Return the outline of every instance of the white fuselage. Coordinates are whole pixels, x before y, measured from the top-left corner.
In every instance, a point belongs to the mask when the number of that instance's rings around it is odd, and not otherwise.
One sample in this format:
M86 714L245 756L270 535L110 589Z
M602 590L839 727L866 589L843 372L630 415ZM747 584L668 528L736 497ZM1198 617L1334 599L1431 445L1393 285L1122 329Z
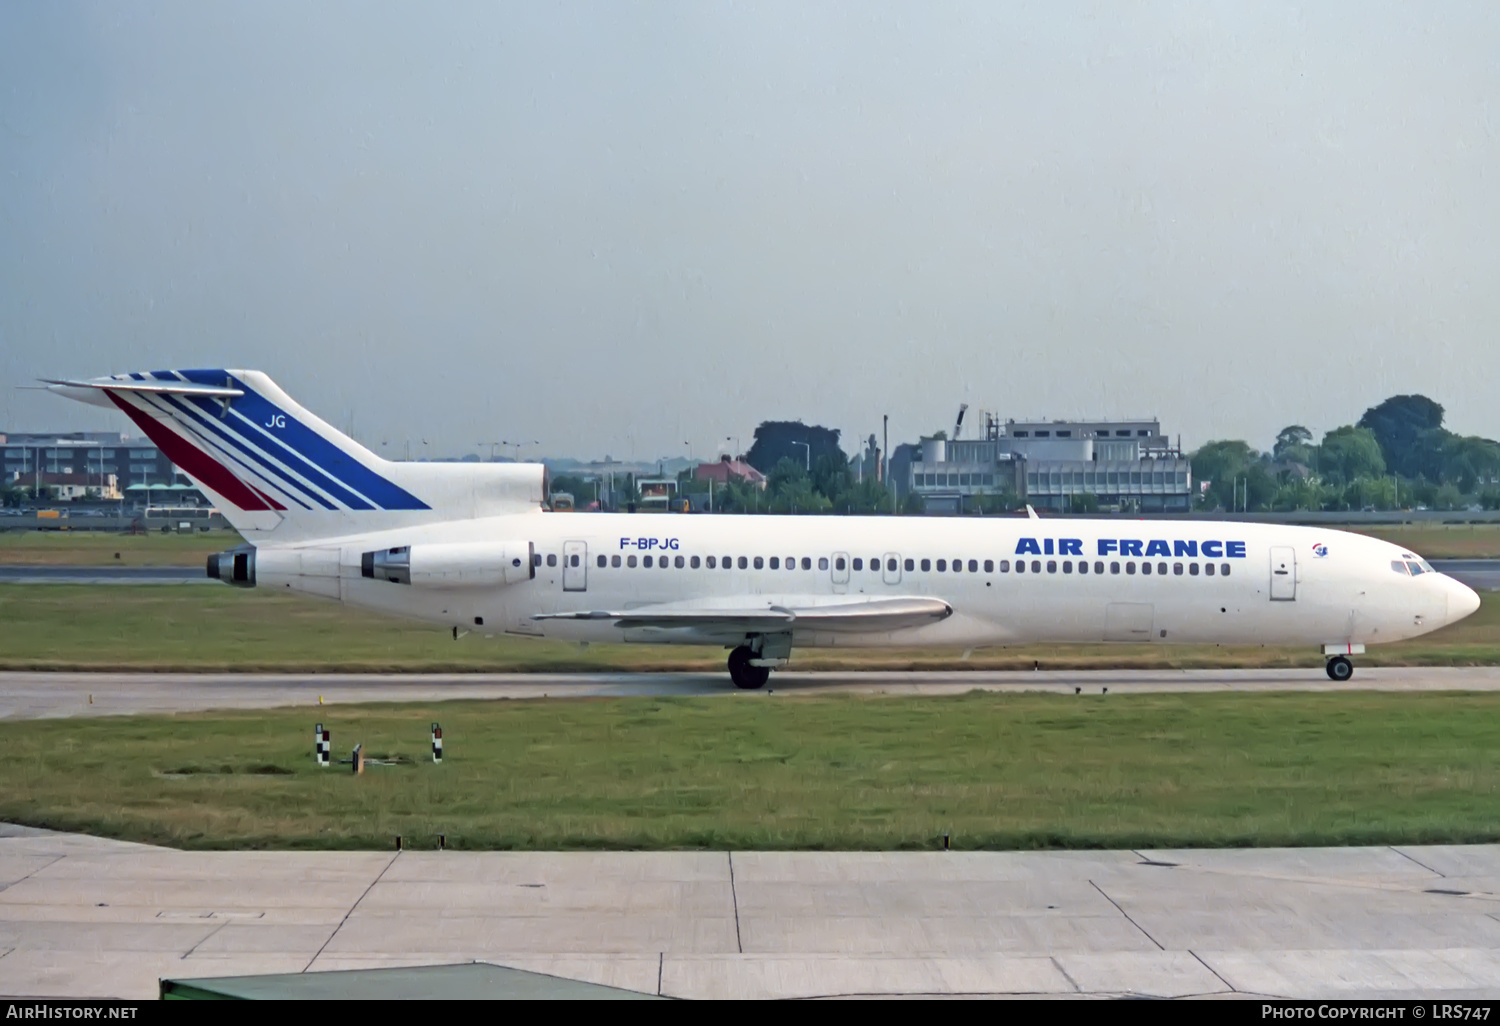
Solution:
M593 642L730 643L721 631L651 627L621 628L609 620L536 619L544 615L644 608L735 609L746 602L803 607L865 597L933 597L949 604L953 615L919 626L870 633L791 628L793 646L975 646L1046 642L1103 642L1329 645L1385 643L1421 635L1474 612L1479 600L1472 590L1440 573L1406 571L1416 557L1380 540L1333 530L1231 522L990 518L571 514L533 513L440 523L333 539L295 548L259 547L260 585L337 598L347 604L466 630ZM420 587L360 576L360 553L389 546L486 543L521 539L535 551L534 577L507 584Z

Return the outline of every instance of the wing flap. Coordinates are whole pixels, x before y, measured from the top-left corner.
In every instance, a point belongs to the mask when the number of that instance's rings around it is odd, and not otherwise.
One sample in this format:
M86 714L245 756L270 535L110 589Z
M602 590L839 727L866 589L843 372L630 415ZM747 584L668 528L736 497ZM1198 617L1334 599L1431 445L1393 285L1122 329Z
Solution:
M804 603L785 599L758 607L693 606L677 604L620 611L590 611L536 615L535 620L612 621L620 629L645 628L693 628L703 631L738 631L762 633L808 630L850 633L883 632L940 621L952 614L952 607L940 599L920 597L898 597L831 602L810 599Z

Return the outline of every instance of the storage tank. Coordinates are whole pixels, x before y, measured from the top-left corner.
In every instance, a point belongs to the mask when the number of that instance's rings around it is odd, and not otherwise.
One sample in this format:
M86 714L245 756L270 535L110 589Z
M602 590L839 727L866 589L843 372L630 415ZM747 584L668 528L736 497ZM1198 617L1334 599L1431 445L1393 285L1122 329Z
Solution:
M946 439L933 437L935 438L923 438L922 443L922 462L926 464L947 462Z

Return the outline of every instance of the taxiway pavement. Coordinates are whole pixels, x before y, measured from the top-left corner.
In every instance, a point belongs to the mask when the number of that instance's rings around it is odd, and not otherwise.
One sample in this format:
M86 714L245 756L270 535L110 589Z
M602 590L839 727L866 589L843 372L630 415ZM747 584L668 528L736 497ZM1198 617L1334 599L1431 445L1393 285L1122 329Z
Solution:
M1150 851L923 853L668 852L657 853L187 852L0 825L0 995L153 998L160 979L485 961L655 994L689 998L815 997L840 995L1263 996L1306 998L1493 998L1500 993L1500 846Z
M839 693L948 695L975 690L1099 694L1218 692L1331 691L1500 691L1500 667L1360 667L1351 683L1336 684L1318 669L871 672L777 672L763 691L738 692L723 673L604 673L317 675L271 674L0 672L0 719L35 719L327 705L366 702L431 702L470 699L554 699L645 696L737 696L750 700L802 694Z

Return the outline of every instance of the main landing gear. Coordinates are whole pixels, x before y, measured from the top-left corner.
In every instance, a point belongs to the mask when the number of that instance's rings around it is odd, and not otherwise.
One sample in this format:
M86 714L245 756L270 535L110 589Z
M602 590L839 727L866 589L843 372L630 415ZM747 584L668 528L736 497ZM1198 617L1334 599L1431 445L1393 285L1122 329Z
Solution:
M1326 672L1331 679L1337 682L1346 682L1353 676L1353 663L1345 656L1339 655L1328 660L1326 666Z
M753 666L750 661L755 655L748 645L742 645L732 650L728 658L728 670L732 681L738 689L753 690L763 687L769 679L770 667Z

